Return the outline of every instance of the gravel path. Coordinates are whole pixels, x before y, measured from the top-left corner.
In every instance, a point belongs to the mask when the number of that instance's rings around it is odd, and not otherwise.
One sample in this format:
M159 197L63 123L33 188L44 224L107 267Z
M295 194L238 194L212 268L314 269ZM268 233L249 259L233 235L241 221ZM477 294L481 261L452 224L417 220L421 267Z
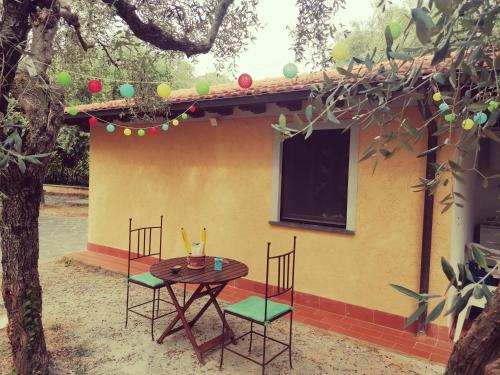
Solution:
M229 353L225 355L224 372L218 370L219 350L208 354L206 366L199 365L186 337L181 332L166 338L163 346L151 341L148 322L140 317L132 316L128 329L124 328L125 283L122 276L98 269L68 262L51 260L42 262L40 268L44 293L44 324L49 349L53 357L55 374L90 374L94 375L133 374L161 375L170 374L261 374L258 366ZM267 367L266 374L387 374L442 374L443 367L405 356L304 325L296 322L294 330L294 370L289 370L286 354L279 357ZM212 308L196 325L194 331L199 341L220 334L220 322ZM9 374L9 354L5 331L0 331L0 374ZM271 331L277 339L286 337L287 327L286 322L272 323ZM140 287L134 287L132 295L132 302L150 298L150 294ZM237 334L246 331L248 325L232 318L229 322ZM168 317L157 322L156 337L168 321ZM238 342L239 349L244 351L248 344L247 340ZM257 340L255 354L259 354L260 345ZM271 353L278 348L271 346Z
M70 217L48 216L40 216L39 221L40 259L48 259L56 257L60 258L65 254L69 252L84 251L87 246L87 217Z

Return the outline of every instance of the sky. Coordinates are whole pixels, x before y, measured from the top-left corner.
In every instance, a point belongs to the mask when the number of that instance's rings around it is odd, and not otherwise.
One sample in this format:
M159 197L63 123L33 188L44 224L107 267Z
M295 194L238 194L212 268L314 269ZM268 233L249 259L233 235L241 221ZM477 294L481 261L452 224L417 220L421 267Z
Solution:
M257 34L256 41L237 59L238 71L237 75L244 72L248 73L255 79L281 76L283 65L294 61L294 53L290 48L292 41L286 27L294 24L297 17L297 8L294 0L260 0L258 8L259 17L264 27ZM339 11L334 18L336 22L341 22L346 25L353 21L367 21L373 13L374 9L371 0L347 0L345 9ZM195 66L196 75L201 75L216 70L213 63L213 57L209 54L198 57ZM310 70L302 64L297 64L300 73Z

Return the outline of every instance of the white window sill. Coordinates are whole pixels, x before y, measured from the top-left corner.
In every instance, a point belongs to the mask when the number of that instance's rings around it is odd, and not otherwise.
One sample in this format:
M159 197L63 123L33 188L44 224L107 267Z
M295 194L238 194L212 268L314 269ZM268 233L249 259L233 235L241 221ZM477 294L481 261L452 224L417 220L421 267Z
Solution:
M322 225L308 224L300 223L285 221L277 221L269 220L269 224L277 226L291 227L300 229L320 231L327 232L339 233L343 234L354 235L356 231L350 230L344 228L327 226Z

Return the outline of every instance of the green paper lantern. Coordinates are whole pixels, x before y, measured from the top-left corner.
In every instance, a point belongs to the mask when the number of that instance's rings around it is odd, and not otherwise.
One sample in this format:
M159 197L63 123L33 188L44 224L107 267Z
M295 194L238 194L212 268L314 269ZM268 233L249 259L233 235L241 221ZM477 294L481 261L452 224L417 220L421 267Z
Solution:
M72 116L74 116L78 114L79 112L77 108L75 107L70 107L67 109L67 113L71 115Z
M401 25L397 22L392 22L388 25L390 30L391 34L393 40L397 39L401 34L402 33L402 29Z
M500 103L494 100L491 100L488 104L488 111L492 112L498 108Z
M138 136L142 137L143 135L144 137L145 133L144 129L139 129L137 132Z
M283 68L283 72L284 76L291 79L296 77L298 73L298 69L296 65L292 63L287 63Z
M186 120L190 117L185 113L184 112L181 116L181 118L184 120Z
M163 123L161 127L163 131L168 131L169 127L169 124L167 123Z
M63 87L67 87L68 86L72 83L72 79L70 74L67 72L61 72L57 74L55 78L57 84Z
M107 132L111 133L115 131L115 126L112 124L108 124L106 127Z
M210 90L210 87L208 82L203 80L197 82L195 87L198 94L198 95L203 96L208 94Z
M449 113L444 116L445 120L445 121L449 122L453 122L456 118L456 115L453 113Z
M126 83L121 85L120 84L119 91L121 96L125 98L129 98L133 96L135 92L135 90L133 86L130 84Z

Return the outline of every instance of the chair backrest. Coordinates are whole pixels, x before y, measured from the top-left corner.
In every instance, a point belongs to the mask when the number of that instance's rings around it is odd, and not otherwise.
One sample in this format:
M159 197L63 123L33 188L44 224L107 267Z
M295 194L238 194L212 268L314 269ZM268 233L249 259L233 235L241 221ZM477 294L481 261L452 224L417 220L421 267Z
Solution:
M290 292L290 305L293 306L294 300L294 283L295 263L296 241L297 236L293 236L293 249L283 254L271 256L270 252L271 250L271 243L268 241L267 248L266 277L265 292L265 317L267 320L267 304L268 300ZM272 283L270 285L270 275L271 267L276 267L277 273L276 284Z
M163 233L163 214L160 217L160 222L159 226L152 226L132 228L132 218L129 218L129 230L128 253L128 277L130 277L130 269L131 261L143 258L157 256L161 262L162 239ZM158 244L154 241L156 235L158 235Z

